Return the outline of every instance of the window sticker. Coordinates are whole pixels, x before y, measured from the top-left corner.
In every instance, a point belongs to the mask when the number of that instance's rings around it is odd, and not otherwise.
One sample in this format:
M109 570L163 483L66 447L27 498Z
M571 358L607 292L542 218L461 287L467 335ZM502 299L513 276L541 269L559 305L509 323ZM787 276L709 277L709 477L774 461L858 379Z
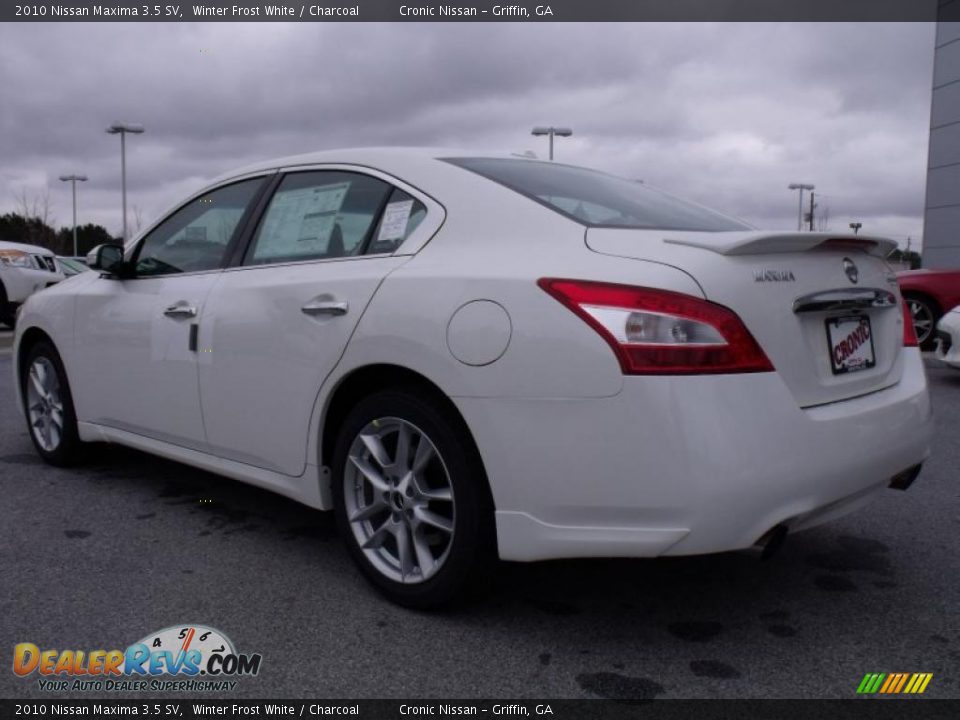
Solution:
M328 238L332 230L336 215L336 211L325 211L307 214L303 216L297 241L298 246L303 247L303 243L309 243L316 244L319 238Z
M286 191L277 194L271 204L256 250L256 257L291 256L309 254L324 254L327 250L331 235L350 185L349 181L336 184Z
M408 222L414 203L413 199L404 201L392 202L387 205L384 211L378 236L376 241L387 241L401 239L405 237Z

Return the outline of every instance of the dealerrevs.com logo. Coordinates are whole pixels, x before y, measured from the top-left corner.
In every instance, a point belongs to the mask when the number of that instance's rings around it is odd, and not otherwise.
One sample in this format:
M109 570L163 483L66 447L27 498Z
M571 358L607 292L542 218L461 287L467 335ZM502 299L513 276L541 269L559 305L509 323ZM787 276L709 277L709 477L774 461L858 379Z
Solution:
M40 691L231 691L238 685L240 676L257 676L261 665L262 655L237 653L232 642L220 631L203 625L186 624L167 628L147 636L123 650L69 650L41 649L37 644L26 642L14 646L13 672L24 678L36 675Z

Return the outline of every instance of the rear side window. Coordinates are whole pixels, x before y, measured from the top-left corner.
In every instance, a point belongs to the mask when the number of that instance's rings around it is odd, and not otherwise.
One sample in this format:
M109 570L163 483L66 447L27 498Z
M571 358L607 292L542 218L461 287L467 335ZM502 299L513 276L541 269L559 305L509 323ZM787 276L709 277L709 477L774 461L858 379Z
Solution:
M392 253L412 234L424 219L427 211L424 204L404 191L396 188L392 192L382 214L367 250L367 254Z
M361 254L393 189L391 185L375 178L361 174L337 171L317 171L290 174L285 177L274 194L256 232L245 261L249 265L335 258Z
M503 158L448 158L447 161L503 185L587 226L694 231L724 231L752 229L749 225L633 181L589 169L548 162Z

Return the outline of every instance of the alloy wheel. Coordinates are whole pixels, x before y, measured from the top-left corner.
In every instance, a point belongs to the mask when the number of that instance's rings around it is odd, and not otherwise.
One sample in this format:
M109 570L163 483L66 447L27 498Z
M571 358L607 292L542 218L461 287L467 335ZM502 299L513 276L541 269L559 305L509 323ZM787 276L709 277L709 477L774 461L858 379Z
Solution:
M919 345L924 345L930 338L933 332L934 324L934 317L932 309L925 303L911 297L907 301Z
M406 584L421 583L431 578L443 567L453 543L455 523L455 499L450 475L435 445L426 434L412 423L396 417L385 417L372 420L355 437L348 452L343 492L347 521L360 548L376 570L389 579Z
M64 418L64 410L60 384L55 368L48 358L41 356L35 358L29 369L27 384L27 405L30 428L37 443L47 452L54 452L60 444L63 436Z

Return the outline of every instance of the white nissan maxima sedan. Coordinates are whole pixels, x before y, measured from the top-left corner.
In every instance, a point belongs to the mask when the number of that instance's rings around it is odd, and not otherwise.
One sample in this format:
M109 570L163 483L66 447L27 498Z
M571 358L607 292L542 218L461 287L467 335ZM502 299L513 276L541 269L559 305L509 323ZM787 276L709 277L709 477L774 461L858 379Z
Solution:
M818 233L766 232L639 184L592 170L526 158L416 149L365 149L312 154L268 162L224 177L177 206L124 248L103 245L90 254L91 271L29 299L23 307L15 341L15 378L32 440L42 458L58 466L76 461L86 441L120 443L266 488L318 509L333 510L350 553L368 579L394 601L421 608L453 599L490 556L522 562L554 558L703 554L761 545L854 509L886 487L907 488L931 449L931 411L921 356L894 277L883 259L894 244L884 239Z

